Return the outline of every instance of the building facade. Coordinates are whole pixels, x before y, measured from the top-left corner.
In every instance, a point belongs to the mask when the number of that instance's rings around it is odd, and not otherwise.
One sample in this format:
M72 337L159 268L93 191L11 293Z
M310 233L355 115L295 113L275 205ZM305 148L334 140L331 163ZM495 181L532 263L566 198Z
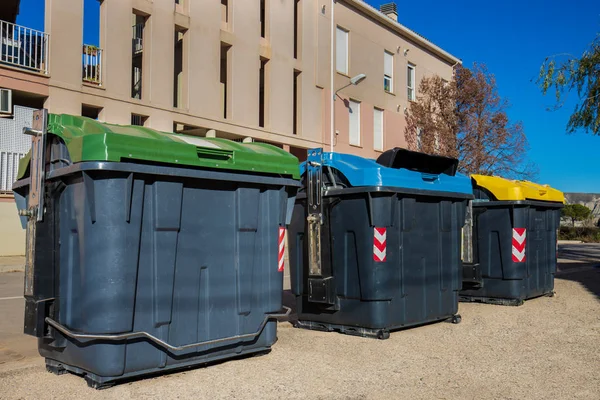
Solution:
M12 24L19 7L19 0L4 0L2 8L2 57L0 64L0 88L12 89L12 104L36 108L45 107L52 113L79 114L110 123L141 125L163 131L238 139L250 138L275 144L304 159L307 147L330 147L333 93L337 92L334 108L334 150L373 158L384 149L404 146L405 109L418 94L418 84L424 76L436 74L450 81L454 67L460 60L397 22L395 4L387 4L381 12L361 0L220 0L100 0L99 7L98 45L84 44L84 22L91 17L85 13L84 0L45 0L45 26L43 32ZM367 75L358 85L347 86L352 78L361 74ZM334 17L332 41L332 10ZM331 42L334 48L332 64Z

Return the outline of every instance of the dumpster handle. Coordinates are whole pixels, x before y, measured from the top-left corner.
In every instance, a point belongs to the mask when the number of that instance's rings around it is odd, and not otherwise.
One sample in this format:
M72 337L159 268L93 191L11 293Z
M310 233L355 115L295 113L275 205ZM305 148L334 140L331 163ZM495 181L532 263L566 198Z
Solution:
M146 338L160 346L172 351L180 351L200 346L213 344L235 340L239 340L252 339L260 335L269 320L279 317L283 317L288 316L291 312L291 308L283 306L286 312L277 314L266 314L257 331L253 333L237 335L229 337L216 339L179 346L173 346L158 338L146 332L135 332L119 334L87 334L75 333L59 323L48 317L44 318L46 323L63 334L73 339L118 341L130 339L142 338Z

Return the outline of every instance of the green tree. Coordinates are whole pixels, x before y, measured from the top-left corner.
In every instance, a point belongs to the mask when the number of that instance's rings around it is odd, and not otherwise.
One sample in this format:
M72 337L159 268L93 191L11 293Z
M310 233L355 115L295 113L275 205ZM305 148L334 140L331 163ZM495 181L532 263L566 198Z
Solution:
M583 205L579 204L568 204L562 209L561 214L562 217L569 218L571 219L574 228L576 221L584 221L590 218L592 211L587 207Z
M600 33L580 58L567 54L562 54L546 58L541 67L537 82L545 96L549 91L554 91L556 98L555 109L562 107L568 93L576 91L578 99L575 109L570 118L567 125L567 132L572 133L581 128L587 133L591 132L594 135L600 135Z

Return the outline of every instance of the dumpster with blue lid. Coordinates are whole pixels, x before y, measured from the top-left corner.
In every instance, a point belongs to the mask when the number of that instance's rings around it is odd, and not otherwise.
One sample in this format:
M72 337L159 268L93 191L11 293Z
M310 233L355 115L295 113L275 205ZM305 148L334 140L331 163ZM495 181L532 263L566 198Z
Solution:
M348 154L324 153L319 149L309 150L307 161L301 165L304 189L297 197L289 231L291 283L296 302L298 320L296 326L315 330L334 331L369 337L387 338L391 330L447 319L458 322L458 292L461 287L461 230L464 223L467 203L473 196L469 178L456 174L457 160L439 156L432 156L396 148L383 153L376 161Z
M90 386L100 388L121 380L269 350L276 340L276 317L282 313L283 276L280 249L299 183L298 159L275 146L164 133L141 127L111 125L76 116L50 115L36 110L34 120L32 152L21 164L19 179L12 187L27 231L27 248L25 282L25 333L37 337L39 353L46 359L47 369L58 374L68 371L84 375Z
M472 182L476 199L471 204L472 216L466 228L473 230L465 236L465 261L463 269L463 289L460 293L460 300L465 301L517 306L523 304L524 300L546 295L552 296L557 262L557 231L560 225L560 213L564 203L564 196L562 192L548 186L525 181L512 180L496 176L472 175Z

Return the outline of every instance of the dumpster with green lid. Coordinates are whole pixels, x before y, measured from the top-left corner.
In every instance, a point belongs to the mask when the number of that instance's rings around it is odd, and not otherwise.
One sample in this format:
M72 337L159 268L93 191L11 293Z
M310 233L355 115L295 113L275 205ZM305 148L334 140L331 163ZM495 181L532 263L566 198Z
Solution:
M463 289L460 293L460 300L507 305L521 305L524 300L553 293L557 259L556 255L557 233L560 222L560 210L563 206L564 200L563 193L546 185L541 185L530 182L512 180L494 176L472 175L471 179L475 198L471 206L472 210L463 243L464 254L463 275Z
M25 281L25 333L38 337L38 348L49 370L56 373L68 371L83 375L92 387L103 387L125 378L196 365L246 354L268 351L276 339L276 317L282 313L282 273L279 248L294 202L300 169L296 157L276 147L257 143L243 144L217 138L203 138L158 132L147 128L111 125L76 116L50 115L38 110L34 115L32 151L20 165L19 178L13 187L22 221L27 228L27 255Z

